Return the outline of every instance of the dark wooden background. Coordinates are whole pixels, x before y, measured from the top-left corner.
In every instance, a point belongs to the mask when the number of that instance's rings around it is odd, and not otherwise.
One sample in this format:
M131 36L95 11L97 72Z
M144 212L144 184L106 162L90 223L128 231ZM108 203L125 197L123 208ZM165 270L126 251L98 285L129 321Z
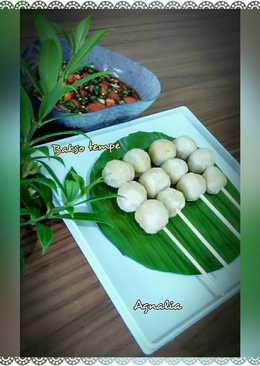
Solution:
M93 29L108 27L112 28L112 33L101 43L143 64L155 73L160 80L162 88L161 96L144 114L150 114L182 105L187 106L207 127L231 153L239 161L240 147L239 103L240 95L240 11L143 11L100 11L68 10L66 11L47 11L47 16L68 28L88 14L93 15ZM54 242L47 254L42 257L37 245L33 248L35 238L32 232L23 233L22 237L27 252L32 248L32 254L28 257L26 271L21 283L21 355L29 356L144 356L128 330L87 262L63 223L55 222L52 225L54 232ZM157 352L153 356L195 357L214 356L239 356L240 330L239 296L237 295ZM35 35L28 13L22 12L21 21L22 47L29 45Z

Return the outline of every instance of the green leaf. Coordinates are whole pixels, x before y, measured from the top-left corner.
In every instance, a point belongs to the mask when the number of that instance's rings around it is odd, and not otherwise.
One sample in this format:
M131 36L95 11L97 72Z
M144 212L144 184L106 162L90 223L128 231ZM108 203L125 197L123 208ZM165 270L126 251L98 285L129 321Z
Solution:
M63 27L59 26L61 25L54 23L56 24L53 24L55 28L57 34L59 34L63 35L66 40L68 44L72 51L73 49L74 51L74 43L72 35L70 31L67 31L63 29Z
M78 195L79 193L80 187L78 182L71 180L65 180L64 185L64 194L66 199L69 203L74 201Z
M107 72L96 72L98 73L91 74L81 79L77 80L70 86L72 90L74 90L80 86L86 83L87 83L92 80L97 78L98 77L104 77L109 75L111 73Z
M46 156L49 156L49 148L46 146L41 146L31 147L29 144L28 147L22 147L21 152L21 157L25 158L29 156L31 160L31 155L36 152L39 151Z
M32 105L30 99L28 95L23 87L21 87L21 133L23 138L26 139L28 138L31 128L33 118L34 118Z
M41 126L43 126L47 124L57 120L64 119L64 114L66 114L66 112L63 113L63 114L56 117L51 118L43 121L41 124ZM82 117L80 113L70 113L70 117Z
M23 185L30 185L30 183L37 183L41 185L45 185L52 189L53 190L57 191L57 187L54 181L48 178L44 177L39 177L35 178L31 178L21 179L20 181L22 186Z
M40 192L41 195L45 203L47 208L49 209L53 206L52 201L52 191L49 187L45 186L42 186Z
M48 39L43 42L40 49L39 62L39 71L41 87L45 94L50 93L53 89L57 83L59 75L61 71L62 63L62 54L60 46L58 42L52 39Z
M50 227L44 224L38 223L36 223L36 230L38 239L39 239L42 250L42 254L45 254L49 247L51 243L52 239L52 231Z
M40 199L35 194L35 192L32 181L31 183L26 185L21 183L20 188L20 200L22 204L25 208L29 210L31 217L36 218L34 217L39 217L42 205L42 203Z
M34 220L42 216L43 210L46 212L48 207L47 208L47 203L45 202L45 198L43 197L42 190L43 192L46 188L47 189L52 192L52 190L48 187L45 185L38 185L34 183L31 182L30 185L33 191L35 191L38 195L38 200L40 201L41 205L41 209L38 210L38 213L34 212L32 213L31 218L32 219Z
M33 151L30 145L29 144L27 145L28 144L24 145L24 143L21 147L20 152L20 160L22 165L22 162L28 158L30 159L30 155L34 152Z
M68 130L69 131L64 131L52 133L45 135L35 139L31 142L31 144L35 144L52 137L64 135L82 135L88 139L90 138L82 131Z
M101 201L107 200L112 198L116 198L117 196L117 194L109 194L107 195L101 196L90 198L89 198L84 202L89 203L91 203Z
M20 191L20 199L25 208L29 210L31 216L34 217L38 217L40 213L41 201L40 203L38 199L34 199L31 194L30 189L31 188L33 183L28 184L30 185L25 185L21 184Z
M108 35L109 30L100 30L98 31L97 31L88 38L84 43L78 52L75 53L71 58L66 68L67 75L72 73L78 68L80 63L82 60L91 50L107 33Z
M38 204L38 200L36 205L33 200L31 200L29 209L30 213L31 219L35 220L36 219L39 217L40 217L41 211L40 213L40 208Z
M41 146L37 147L33 147L32 150L33 151L37 151L37 150L41 152L43 154L47 156L49 156L49 148L46 146Z
M75 43L73 35L68 31L66 31L68 32L64 31L64 36L67 41L69 46L74 53L75 50Z
M62 190L60 191L64 191L64 190L63 186L55 173L45 162L41 161L41 163L49 174L53 179L58 187Z
M54 40L59 43L59 40L55 25L44 16L42 15L37 11L32 11L31 13L33 17L34 25L37 31L39 38L41 42L42 43L47 40Z
M41 185L39 189L37 185L33 185L34 188L38 193L41 197L43 201L46 206L47 209L50 209L52 206L52 189L45 185Z
M30 210L26 208L20 208L20 216L23 216L30 215Z
M65 182L67 178L68 179L73 180L78 183L80 188L81 194L82 196L85 192L85 182L83 178L79 175L78 174L73 167L72 167L68 173L67 174L65 180Z
M116 198L117 196L117 194L110 194L102 196L101 196L85 199L86 200L79 201L73 205L76 206L81 205L85 203L90 203L94 202L101 201L113 198Z
M75 212L74 207L67 207L65 208L66 210L73 219L74 216L74 210Z
M51 91L43 96L39 109L38 116L38 120L41 121L49 114L54 107L55 105L58 101L66 92L71 90L72 89L68 87L60 84L57 84Z
M104 201L91 202L93 210L97 216L107 217L116 223L113 228L99 223L100 229L113 245L124 255L153 270L190 275L198 274L198 272L163 230L154 235L146 234L137 223L134 217L134 213L128 213L121 211L114 199ZM194 202L187 202L182 212L201 233L222 257L230 264L240 254L239 241L230 231L201 200ZM102 170L108 161L115 159L122 159L125 153L131 149L136 148L147 150L152 142L157 139L162 138L173 140L174 138L159 132L137 132L125 137L116 142L122 147L117 150L103 152L92 167L90 181L94 183L101 175ZM178 215L170 219L167 227L208 273L214 271L222 266L194 234ZM205 195L213 203L234 227L238 230L240 221L239 212L229 201L223 193L216 195ZM90 198L95 198L115 193L114 189L104 183L96 185L92 188ZM234 186L229 181L227 188L235 198L238 193Z
M80 22L76 28L74 33L75 47L75 52L78 52L79 50L82 46L85 40L87 34L89 30L91 21L91 17L89 16L88 16Z
M20 65L22 73L27 76L33 87L38 93L42 94L41 88L35 75L35 74L29 65L25 60L21 59Z
M112 222L111 222L103 217L94 213L77 212L73 214L73 217L70 216L70 214L63 214L55 215L56 218L67 219L79 220L86 221L94 221L100 223L106 224L107 225L112 226Z
M41 160L42 159L49 159L47 160L53 159L57 161L63 165L65 168L65 164L62 158L55 156L47 155L49 156L34 156L33 155L32 160L35 160L39 162L40 164Z
M104 182L104 178L102 177L100 177L96 179L89 184L86 188L86 193L90 192L90 191L94 186L103 182Z
M29 155L29 157L25 159L21 162L21 174L22 178L27 178L28 176L35 175L39 172L39 164L31 159Z

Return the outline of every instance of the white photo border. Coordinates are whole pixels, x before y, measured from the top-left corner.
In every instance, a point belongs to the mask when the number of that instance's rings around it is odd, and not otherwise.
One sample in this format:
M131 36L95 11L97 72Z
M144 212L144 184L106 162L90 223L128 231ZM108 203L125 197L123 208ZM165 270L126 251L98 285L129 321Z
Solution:
M206 357L200 358L193 358L151 357L148 358L142 357L133 358L129 357L116 358L118 357L69 357L65 358L59 357L0 357L0 365L7 366L15 364L22 366L29 365L33 365L39 366L46 365L62 366L68 365L72 366L79 365L91 365L98 364L107 366L113 364L122 365L126 365L130 363L137 365L151 364L158 366L162 364L174 365L183 364L191 366L191 365L200 364L206 366L214 364L219 365L244 365L242 364L251 365L260 365L260 357L238 358L221 357L217 358L210 358Z
M192 0L181 2L175 0L171 0L164 3L164 2L158 0L154 0L150 2L141 0L134 1L133 3L123 0L114 3L108 0L101 0L99 4L91 0L86 1L81 4L77 1L72 0L65 3L58 0L54 0L47 3L41 0L37 0L31 3L27 1L23 0L13 3L8 0L0 1L0 9L126 9L124 10L131 9L239 9L243 10L247 9L254 10L260 9L260 1L254 0L247 3L240 1L235 1L231 3L222 0L214 2L208 1L208 0L197 3Z
M42 0L38 0L31 2L20 0L15 3L8 0L0 1L0 9L11 9L15 10L28 9L106 9L116 10L119 9L126 10L130 9L135 10L164 9L225 9L256 10L260 9L260 1L254 0L247 3L238 0L233 2L228 2L223 0L219 0L215 2L205 0L198 3L192 0L181 1L171 0L164 2L157 0L147 1L149 0L137 0L130 3L124 0L120 0L114 3L108 0L102 0L98 3L93 0L88 0L81 3L77 1L71 0L64 2L57 0L52 0L48 3ZM90 365L99 364L105 366L115 364L123 366L132 363L140 366L149 364L158 366L163 364L174 365L183 364L191 366L197 364L207 366L215 364L218 365L260 365L260 357L244 357L240 358L220 357L216 358L212 357L198 357L184 358L180 357L176 358L172 357L102 357L12 357L4 357L0 356L0 365L6 366L13 365L23 366L28 365L44 366L52 365L56 366L65 365L73 366L78 365Z

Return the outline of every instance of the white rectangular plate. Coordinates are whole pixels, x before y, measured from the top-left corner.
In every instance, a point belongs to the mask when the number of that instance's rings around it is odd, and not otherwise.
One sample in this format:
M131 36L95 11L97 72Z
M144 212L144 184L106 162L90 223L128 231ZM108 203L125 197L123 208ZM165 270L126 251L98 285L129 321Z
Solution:
M65 220L66 224L89 263L129 329L144 353L150 354L163 346L236 293L239 289L239 257L230 266L231 272L223 268L212 273L212 277L223 292L223 296L217 296L212 293L204 281L203 276L187 276L170 273L165 273L149 269L122 255L104 235L95 223L76 222ZM168 111L137 119L132 121L93 132L88 134L94 143L101 144L112 143L124 136L139 131L160 131L173 137L185 134L193 137L200 147L211 147L216 153L217 163L235 186L239 189L239 164L189 110L185 107L180 107ZM70 153L62 154L67 169L55 161L50 163L59 178L63 179L69 168L74 167L79 174L88 179L91 168L101 152L90 152L87 148L85 152L76 154ZM181 304L184 308L178 311L168 310L157 310L149 311L147 315L139 309L134 311L133 307L138 299L145 303L157 304L162 303L167 299ZM88 142L83 136L77 136L64 139L58 141L59 145L78 144L87 146Z

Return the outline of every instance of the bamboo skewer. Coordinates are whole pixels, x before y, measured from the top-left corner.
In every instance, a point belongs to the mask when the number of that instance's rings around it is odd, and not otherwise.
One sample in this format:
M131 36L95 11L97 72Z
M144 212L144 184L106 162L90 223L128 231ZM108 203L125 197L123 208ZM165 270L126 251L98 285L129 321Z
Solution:
M209 276L209 275L204 269L197 261L189 252L179 241L166 227L163 230L176 245L188 259L200 273L207 276L207 280L210 286L210 287L217 296L223 296L223 292L218 286Z
M239 211L240 209L240 205L231 195L223 186L222 190L221 190L230 201Z
M205 238L197 229L186 217L181 211L178 211L178 214L180 217L191 230L198 238L203 244L211 253L224 267L229 268L229 267L228 263L224 260L214 248Z
M203 195L200 196L201 199L214 213L229 229L240 241L240 234L231 224L223 215L220 211L216 209L214 205Z
M194 266L201 274L205 274L207 273L203 268L189 252L179 241L166 227L163 229L167 235L171 238L173 242L175 242L176 245L190 261Z

